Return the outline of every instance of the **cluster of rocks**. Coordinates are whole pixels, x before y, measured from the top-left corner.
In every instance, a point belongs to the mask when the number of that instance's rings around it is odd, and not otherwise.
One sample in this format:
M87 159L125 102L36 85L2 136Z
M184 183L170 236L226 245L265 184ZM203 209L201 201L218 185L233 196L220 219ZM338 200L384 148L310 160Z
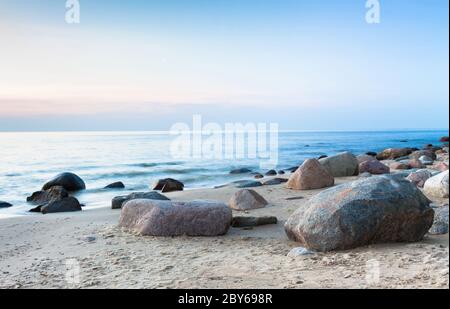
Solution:
M81 211L82 207L78 200L69 194L86 189L84 181L78 176L72 173L63 173L58 175L46 183L44 185L40 191L34 192L31 196L27 197L27 202L38 206L30 210L30 212L38 212L45 214L63 212L68 212Z

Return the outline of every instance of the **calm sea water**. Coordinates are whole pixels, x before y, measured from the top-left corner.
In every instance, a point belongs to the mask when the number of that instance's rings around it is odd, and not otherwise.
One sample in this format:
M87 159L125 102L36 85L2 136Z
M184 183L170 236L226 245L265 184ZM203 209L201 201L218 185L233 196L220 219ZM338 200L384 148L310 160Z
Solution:
M259 172L259 160L219 160L215 159L187 160L178 160L171 158L169 149L174 137L166 133L144 132L130 132L111 133L85 132L83 133L0 133L0 200L9 202L15 206L8 209L0 209L0 217L22 214L26 214L30 207L25 201L28 195L40 189L45 182L60 172L71 171L83 178L87 186L87 190L77 195L80 201L89 209L109 205L112 197L134 191L148 191L158 179L168 177L176 178L185 183L187 189L215 186L246 178L246 176L228 174L232 168L247 167ZM448 135L448 131L386 131L382 132L283 132L279 134L279 169L298 165L307 158L323 155L330 155L344 151L350 151L358 155L369 151L378 151L391 147L423 147L426 143L439 144L440 137ZM123 181L126 186L126 190L106 191L101 189L114 181Z

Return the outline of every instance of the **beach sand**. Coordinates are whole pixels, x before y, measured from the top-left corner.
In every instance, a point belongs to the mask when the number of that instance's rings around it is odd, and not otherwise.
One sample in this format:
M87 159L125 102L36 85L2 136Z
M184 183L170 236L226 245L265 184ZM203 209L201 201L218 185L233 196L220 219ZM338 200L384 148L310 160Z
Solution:
M249 229L231 228L227 236L210 238L184 237L170 238L140 237L121 231L117 226L121 210L111 210L109 206L75 213L27 216L0 220L0 288L221 288L233 289L251 288L449 288L449 235L437 236L427 235L423 241L415 243L379 244L342 252L322 253L296 258L286 257L290 250L299 245L289 240L284 233L283 224L290 214L304 205L306 200L321 191L294 191L285 189L283 185L254 188L270 202L269 207L235 215L266 216L278 216L279 224ZM166 195L175 200L212 199L227 202L237 188L224 187L216 189L205 189L171 193ZM350 181L356 178L339 178L338 183ZM441 204L446 200L436 201ZM76 270L79 266L79 277Z

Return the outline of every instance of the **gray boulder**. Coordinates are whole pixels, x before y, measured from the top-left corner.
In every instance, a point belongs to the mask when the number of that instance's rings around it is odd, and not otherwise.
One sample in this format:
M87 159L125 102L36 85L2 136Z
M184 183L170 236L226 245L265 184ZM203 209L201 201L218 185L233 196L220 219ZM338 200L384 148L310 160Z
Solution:
M433 174L428 170L424 169L411 173L406 179L413 183L417 186L421 188L423 188L425 183L429 178L433 177Z
M375 175L389 174L390 172L390 168L384 164L376 160L371 160L369 161L365 161L359 164L359 171L360 173L364 173L366 172Z
M66 190L70 192L74 192L86 189L86 186L84 182L80 177L75 174L71 173L63 173L58 175L49 181L43 186L42 190L47 190L55 186L60 186L64 188Z
M430 202L417 187L406 180L396 180L390 177L382 176L375 176L325 190L312 198L289 218L285 225L285 230L289 238L300 243L307 248L320 251L343 250L350 249L375 243L396 242L411 242L420 241L433 224L434 212L430 206Z
M114 197L112 200L112 209L121 209L123 205L127 202L131 200L139 199L160 200L170 200L170 199L163 195L157 192L153 191L151 192L135 192L128 195Z
M172 236L217 236L226 234L231 224L232 218L232 210L225 204L220 202L210 201L202 201L180 202L148 200L133 200L128 202L123 206L118 226L143 236L163 236L167 237Z
M434 208L435 214L434 222L433 225L430 230L429 233L433 235L441 235L448 234L449 232L449 206L448 204L443 206Z
M336 155L319 160L320 163L329 171L332 176L337 177L355 176L359 174L359 163L357 159L354 155L349 152L345 152Z

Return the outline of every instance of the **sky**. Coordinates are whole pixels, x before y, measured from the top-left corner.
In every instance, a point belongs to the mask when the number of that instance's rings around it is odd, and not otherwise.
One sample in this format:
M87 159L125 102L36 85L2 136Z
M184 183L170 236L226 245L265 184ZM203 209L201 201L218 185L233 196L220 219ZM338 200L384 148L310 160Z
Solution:
M380 0L381 15L380 24L367 24L366 19L366 0L151 0L80 0L80 24L69 24L65 22L66 0L0 0L0 131L168 130L174 122L192 122L193 114L200 114L205 122L257 122L278 123L282 130L373 130L396 129L448 129L449 117L449 7L448 0Z

